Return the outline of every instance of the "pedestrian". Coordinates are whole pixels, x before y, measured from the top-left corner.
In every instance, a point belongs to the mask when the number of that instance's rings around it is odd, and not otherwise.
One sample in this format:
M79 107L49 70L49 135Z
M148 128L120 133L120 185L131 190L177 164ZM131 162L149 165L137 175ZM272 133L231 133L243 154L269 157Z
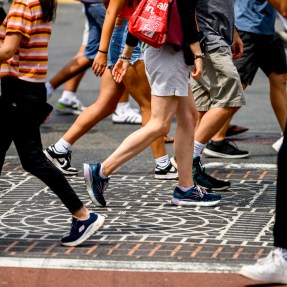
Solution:
M64 174L69 175L77 174L78 170L71 166L71 146L82 136L86 133L100 121L113 113L122 95L127 91L139 104L142 114L142 124L145 125L150 118L151 112L151 96L150 87L145 74L145 70L139 43L134 50L129 72L123 83L116 83L112 77L111 70L121 54L126 40L128 19L132 14L135 9L137 1L121 0L119 1L111 0L107 9L107 14L104 23L99 48L94 61L93 66L96 76L102 76L100 91L97 101L82 112L71 127L57 143L48 147L44 152L46 155ZM176 169L172 165L164 143L164 137L154 139L151 144L152 153L155 160L155 170L154 175L156 179L178 179L178 174Z
M197 2L196 12L199 28L205 35L206 54L204 60L204 71L202 77L198 79L191 79L191 88L193 93L198 114L198 121L195 133L193 169L194 167L194 181L207 188L211 187L214 190L224 190L230 187L230 181L216 180L206 175L202 163L202 153L211 139L221 128L223 123L243 105L245 104L244 94L241 85L239 76L233 64L232 57L240 58L243 50L243 45L234 27L234 8L232 0L225 1L223 6L221 0L202 0ZM230 150L233 158L245 157L250 154L246 151L242 151L225 140L221 145Z
M147 76L150 84L152 97L151 104L151 118L145 126L129 135L111 155L101 163L83 165L85 179L90 197L100 205L105 206L104 192L108 184L110 175L122 165L145 149L151 142L169 131L173 116L177 116L174 149L177 160L179 179L178 186L175 187L171 204L178 205L194 205L213 206L220 202L221 196L216 194L208 194L200 185L194 185L192 177L192 157L195 123L196 125L196 110L189 85L189 68L184 61L183 50L174 48L173 44L167 44L160 48L147 47L144 53L144 59ZM182 23L183 34L189 50L193 52L195 65L192 76L197 79L201 76L203 69L203 55L199 43L195 20L195 1L176 0ZM138 40L128 33L126 45L113 70L114 79L118 82L125 81L133 67L130 63L133 50L138 44ZM97 63L93 65L95 74L100 73L102 67ZM111 0L110 4L115 5L116 0ZM170 18L170 25L174 25L174 21Z
M235 22L239 35L244 43L244 53L240 59L235 59L234 62L240 76L241 82L244 90L252 83L259 68L264 72L269 82L270 99L271 105L282 133L284 131L287 118L287 94L286 90L287 72L286 55L283 42L275 31L276 10L266 1L248 0L235 0ZM221 149L213 144L206 147L205 152L209 155L224 158L228 158L228 150ZM218 134L212 140L219 142L225 141L226 129L231 119L230 117ZM283 141L282 137L271 146L278 152Z
M44 182L60 199L72 215L72 225L70 234L61 238L61 244L67 246L77 246L86 240L104 224L104 217L98 214L92 213L87 209L71 187L62 173L49 162L43 154L40 131L40 125L51 111L51 106L46 103L46 91L45 84L48 62L48 43L51 33L51 24L56 12L56 2L52 0L14 0L6 18L0 27L0 71L1 85L0 108L1 133L0 142L0 173L2 169L6 153L13 141L15 145L23 168Z
M272 283L278 283L287 284L287 232L286 228L287 214L286 204L287 200L287 192L286 194L287 186L286 170L287 158L287 129L285 128L283 142L279 151L277 163L278 163L277 186L275 220L273 232L274 240L274 249L269 253L267 257L259 259L254 265L244 265L239 272L239 274L252 279Z

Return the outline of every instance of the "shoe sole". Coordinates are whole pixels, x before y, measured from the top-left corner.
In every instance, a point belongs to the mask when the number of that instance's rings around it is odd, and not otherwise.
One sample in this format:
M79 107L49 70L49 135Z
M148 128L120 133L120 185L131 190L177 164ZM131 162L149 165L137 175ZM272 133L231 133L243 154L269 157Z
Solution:
M82 237L77 240L73 242L65 243L60 243L64 246L73 247L77 246L81 244L91 237L94 233L102 227L105 221L105 217L98 214L97 215L98 217L96 221L88 227L86 231L82 236Z
M211 157L221 158L232 159L246 158L247 157L251 154L247 153L249 154L239 155L229 155L216 152L210 150L205 148L203 151L204 154Z
M93 203L98 207L103 207L106 205L101 204L96 198L93 191L92 187L93 183L90 175L90 171L89 164L83 164L84 178L86 185L88 193Z
M206 207L213 206L217 205L220 201L221 200L205 202L203 200L202 202L190 201L181 200L176 198L172 198L171 202L173 205L180 206L204 206Z
M155 179L160 180L178 180L178 174L163 175L159 175L155 174Z
M127 121L123 122L117 122L113 121L113 124L123 124L136 125L140 125L143 123L139 122L141 123L131 122L125 122Z
M226 190L230 188L230 184L229 186L225 186L216 188L212 187L213 188L207 188L202 185L200 186L204 187L207 191L212 191L210 190L215 191L221 191Z
M46 150L43 151L43 152L50 162L65 175L68 176L78 175L79 172L78 171L76 172L69 172L63 169L62 168L58 162L52 158Z
M281 279L271 278L266 276L265 278L259 275L257 277L257 274L249 273L249 272L245 270L241 270L237 273L247 278L249 278L258 281L273 283L287 284L287 279L284 279L286 278L279 280Z

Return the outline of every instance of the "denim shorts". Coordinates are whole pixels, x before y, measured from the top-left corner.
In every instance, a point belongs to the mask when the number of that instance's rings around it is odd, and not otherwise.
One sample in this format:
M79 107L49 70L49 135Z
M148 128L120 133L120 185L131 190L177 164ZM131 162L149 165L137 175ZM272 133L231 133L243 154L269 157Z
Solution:
M119 57L122 53L126 42L126 38L128 33L128 19L124 19L121 25L122 26L117 26L115 27L111 38L108 55L108 68L110 68L114 65L115 65ZM141 43L140 40L138 44L134 49L130 63L133 64L138 60L142 60L142 55L140 47Z
M106 10L105 6L101 3L82 3L84 4L85 12L88 22L89 27L89 31L88 40L85 52L85 57L90 58L88 59L94 60L95 57L99 47L102 29L106 12Z

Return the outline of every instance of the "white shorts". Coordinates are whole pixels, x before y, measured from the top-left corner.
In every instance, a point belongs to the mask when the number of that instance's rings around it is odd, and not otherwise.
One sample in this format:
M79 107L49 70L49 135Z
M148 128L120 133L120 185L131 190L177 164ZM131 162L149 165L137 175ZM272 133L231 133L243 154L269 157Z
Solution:
M171 45L165 45L164 47L158 48L149 47L145 50L144 55L144 59L147 77L151 87L151 94L155 96L188 96L188 92L189 78L190 68L185 64L183 55L183 51L176 52Z

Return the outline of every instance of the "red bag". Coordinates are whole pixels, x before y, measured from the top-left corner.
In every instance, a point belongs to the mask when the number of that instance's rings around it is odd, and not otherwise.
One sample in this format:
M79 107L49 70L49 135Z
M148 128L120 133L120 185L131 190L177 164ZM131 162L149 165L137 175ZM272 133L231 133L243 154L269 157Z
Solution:
M170 0L142 0L133 14L129 19L128 28L130 33L140 40L155 48L158 48L164 45L166 41L168 29L168 14L170 4Z

